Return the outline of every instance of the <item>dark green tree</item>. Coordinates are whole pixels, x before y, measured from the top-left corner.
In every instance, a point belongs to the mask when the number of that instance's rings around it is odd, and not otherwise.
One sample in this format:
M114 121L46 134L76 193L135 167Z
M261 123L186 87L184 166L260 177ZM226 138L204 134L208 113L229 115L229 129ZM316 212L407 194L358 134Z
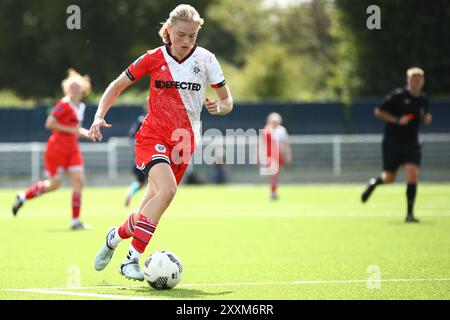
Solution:
M161 45L161 40L157 34L162 22L166 20L170 12L180 2L172 0L161 1L153 0L101 0L97 1L81 0L1 0L0 7L0 89L10 88L23 97L39 97L56 96L61 93L59 85L69 67L73 67L83 74L89 74L93 81L94 90L100 91L134 60L148 49ZM81 30L69 30L65 24L70 15L66 12L68 5L77 5L81 10ZM212 0L189 1L203 17L207 6ZM137 87L145 88L148 84L143 81Z
M450 2L446 0L425 1L421 0L335 0L341 18L340 23L342 27L341 34L350 42L345 45L346 49L341 55L342 60L346 56L355 58L354 65L346 70L350 73L341 77L348 79L348 83L354 96L361 96L384 95L396 86L402 86L405 82L405 70L412 66L420 66L426 71L427 89L432 95L448 95L450 91L450 41L448 41L450 26ZM377 5L381 10L381 29L369 30L366 25L366 20L371 15L365 12L369 5Z

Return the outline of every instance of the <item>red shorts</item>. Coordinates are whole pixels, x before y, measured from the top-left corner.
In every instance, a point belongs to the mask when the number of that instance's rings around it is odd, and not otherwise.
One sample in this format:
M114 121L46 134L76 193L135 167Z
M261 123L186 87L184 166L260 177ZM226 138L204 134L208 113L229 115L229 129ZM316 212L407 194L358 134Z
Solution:
M153 138L143 138L136 134L135 157L136 167L144 172L147 177L152 166L158 163L165 163L169 164L176 179L178 185L181 181L189 164L192 155L195 150L195 144L175 145L165 143L163 139Z
M60 175L64 171L70 170L71 171L83 171L83 167L84 163L82 155L78 147L74 148L65 148L61 146L56 146L48 144L46 149L45 156L45 171L49 177L54 177Z

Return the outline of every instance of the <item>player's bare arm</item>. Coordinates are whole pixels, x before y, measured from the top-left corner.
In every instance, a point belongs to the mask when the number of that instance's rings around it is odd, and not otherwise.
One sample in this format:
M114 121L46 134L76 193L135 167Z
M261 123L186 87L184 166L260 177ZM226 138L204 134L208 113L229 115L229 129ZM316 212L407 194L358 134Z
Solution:
M88 140L93 141L89 135L89 130L85 128L81 127L79 127L78 130L78 135L83 138Z
M407 115L404 115L400 117L396 117L389 113L377 107L374 112L375 116L379 118L388 123L402 125L406 125L409 123L410 119Z
M57 131L65 133L74 134L78 134L78 127L72 127L64 125L59 123L56 118L52 115L48 115L45 125L45 128L52 131Z
M91 140L91 139L88 134L88 130L84 128L80 127L72 127L64 125L59 123L54 116L50 115L49 115L47 119L45 124L45 128L52 131L57 131L65 133L73 134L77 134L81 137L86 139Z
M218 99L216 100L210 100L207 96L205 99L205 106L209 113L213 115L225 115L232 111L233 107L233 101L230 90L227 84L223 86L215 89Z
M117 78L113 82L112 81L103 94L100 100L99 105L92 124L88 132L89 138L93 141L102 141L102 136L100 130L100 128L104 127L109 128L113 126L107 123L104 118L106 114L122 91L132 84L133 82L128 78L124 72Z
M284 155L286 160L287 165L292 163L292 152L289 141L284 141L283 144L283 149L285 153Z

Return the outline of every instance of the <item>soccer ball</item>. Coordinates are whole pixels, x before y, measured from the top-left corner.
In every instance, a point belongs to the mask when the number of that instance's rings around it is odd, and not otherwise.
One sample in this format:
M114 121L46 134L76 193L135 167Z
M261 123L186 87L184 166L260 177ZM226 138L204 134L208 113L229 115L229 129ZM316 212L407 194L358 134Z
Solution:
M183 268L180 259L173 253L164 250L155 252L148 257L144 264L143 273L145 281L153 288L158 290L171 289L175 287L180 281L183 275Z

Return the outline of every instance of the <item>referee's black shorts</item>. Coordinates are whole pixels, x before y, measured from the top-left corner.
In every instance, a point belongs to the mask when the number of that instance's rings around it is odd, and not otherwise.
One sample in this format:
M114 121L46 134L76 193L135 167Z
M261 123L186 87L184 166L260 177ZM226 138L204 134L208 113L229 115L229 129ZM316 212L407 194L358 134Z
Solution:
M421 161L421 145L417 142L403 142L395 141L384 139L382 144L383 162L383 170L392 172L397 171L400 166L404 164L415 164L420 167Z

